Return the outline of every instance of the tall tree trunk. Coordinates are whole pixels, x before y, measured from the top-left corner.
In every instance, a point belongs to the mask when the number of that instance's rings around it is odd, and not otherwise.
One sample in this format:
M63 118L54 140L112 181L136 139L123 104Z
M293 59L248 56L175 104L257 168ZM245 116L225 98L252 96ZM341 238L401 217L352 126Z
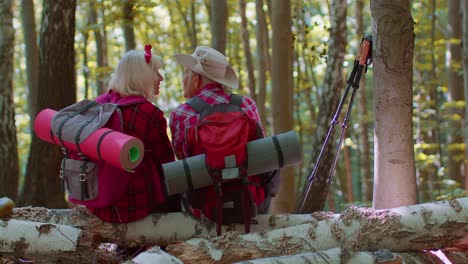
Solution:
M239 10L241 18L241 28L243 44L243 48L246 64L248 76L248 82L249 94L252 99L256 101L255 81L254 70L251 52L250 43L250 39L247 20L246 15L246 0L239 0Z
M123 0L122 3L123 23L122 27L124 34L125 43L125 47L127 51L132 50L136 48L135 34L134 31L134 0Z
M367 78L363 77L360 82L359 95L359 111L361 116L360 127L361 128L360 135L360 157L361 179L363 191L363 201L372 201L372 194L373 186L372 188L371 162L369 134L370 109L368 109L367 100L367 84L366 79ZM356 10L357 36L364 36L365 33L363 29L363 18L364 0L358 0L356 3Z
M448 22L448 48L449 52L447 64L448 66L448 84L449 94L448 101L453 103L464 101L463 80L463 76L458 72L461 72L462 52L461 42L462 34L462 22L461 11L462 6L460 0L448 0L449 7ZM448 173L449 177L454 180L463 185L461 170L463 155L462 149L455 146L463 143L462 123L458 119L454 120L450 117L449 122L450 133L448 140L449 147L447 163ZM457 115L460 117L464 116L460 112L461 109L454 107L453 112L448 116Z
M107 54L106 47L107 47L104 36L105 34L105 28L104 17L102 17L102 23L98 24L97 20L98 16L97 9L100 5L91 4L89 12L89 24L94 26L93 28L96 47L96 58L97 64L96 75L96 82L97 94L101 94L105 92L106 88L104 81L105 76L107 71L103 70L107 67Z
M346 23L347 4L345 0L332 0L330 39L328 45L327 57L328 57L326 73L324 79L322 95L319 109L318 120L316 120L317 128L312 143L313 152L311 156L313 158L312 162L317 160L321 148L325 140L329 126L337 107L340 98L340 93L345 83L343 75L343 64L346 45L346 38L347 34ZM323 157L316 176L311 185L309 194L304 202L302 213L308 213L320 210L326 198L328 189L327 178L330 170L332 166L332 162L335 155L335 145L331 139L328 145L324 151ZM300 197L300 201L304 200L308 187L305 183L303 191ZM296 206L301 207L301 201ZM314 164L310 164L312 169Z
M212 47L224 54L226 49L226 34L227 12L228 14L227 5L227 0L211 0L210 9L210 18L212 38Z
M39 51L38 52L37 39L35 17L33 0L21 0L21 14L23 26L22 25L26 56L26 63L28 83L28 103L29 113L31 120L36 116L37 112L37 103L36 103L38 92ZM32 126L33 122L31 122L31 130Z
M57 110L76 102L76 86L74 45L76 0L44 0L40 38L39 79L38 110L49 108ZM25 186L19 204L45 206L52 208L62 208L66 206L60 180L58 176L60 164L63 155L58 147L43 141L33 134L30 155L28 159Z
M375 174L373 208L390 208L398 206L415 204L417 200L416 195L416 184L413 142L412 109L412 82L414 35L414 22L412 18L409 0L387 1L381 1L371 0L371 15L374 34L374 85L375 139Z
M463 0L463 29L462 43L464 43L462 51L463 55L463 65L464 87L464 92L465 102L468 102L468 43L468 0ZM464 160L464 172L465 186L465 190L468 191L468 104L465 104L465 121L464 126L465 124L464 131L465 151Z
M269 53L268 48L268 37L267 26L265 18L265 13L263 7L263 0L256 0L255 4L256 6L256 17L257 21L256 25L257 53L257 62L258 72L257 85L258 95L256 99L257 106L261 121L266 123L267 120L265 107L266 97L267 73L269 69L269 65L266 63L269 61L268 56Z
M291 130L293 127L293 87L292 79L293 39L291 29L291 7L290 0L272 0L272 24L273 34L272 59L273 57L271 72L272 94L272 105L273 127L274 133L277 134ZM279 190L272 202L271 213L287 213L292 211L294 207L295 199L294 169L290 167L281 170L280 183Z
M13 85L14 57L14 37L15 31L13 27L13 0L5 0L0 3L0 85L0 169L0 196L6 196L12 199L16 199L18 192L19 163L18 156L15 117L15 111Z

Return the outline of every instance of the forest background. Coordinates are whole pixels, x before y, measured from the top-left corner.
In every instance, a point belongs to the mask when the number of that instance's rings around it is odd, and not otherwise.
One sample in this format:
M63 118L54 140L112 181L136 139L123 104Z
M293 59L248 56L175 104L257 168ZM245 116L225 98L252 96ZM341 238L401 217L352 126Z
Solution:
M361 0L351 1L336 0L324 1L175 0L145 1L120 0L78 1L33 0L7 1L1 3L1 31L2 65L0 69L0 147L0 196L12 197L18 204L62 208L67 207L58 176L59 162L62 156L59 147L38 140L32 131L32 117L43 108L59 109L83 98L93 98L106 89L106 84L121 56L129 49L141 49L149 42L165 62L162 72L165 79L161 86L161 93L153 102L167 114L183 101L181 80L184 70L171 58L174 53L192 53L197 45L213 46L226 53L240 77L240 93L256 100L266 131L270 135L293 129L299 134L303 153L303 162L295 168L283 170L283 192L290 194L283 205L277 205L278 211L292 212L310 174L349 74L363 35L372 33L371 2L386 2ZM465 157L465 93L463 73L468 71L462 64L462 25L464 1L452 0L447 1L423 0L419 1L395 1L407 3L414 22L414 48L412 71L412 113L414 168L418 190L417 202L425 202L466 196ZM350 204L370 206L373 200L375 160L374 142L375 116L375 72L372 65L363 77L351 114L332 185L329 190L325 209L338 212ZM334 150L331 146L324 162L330 167ZM283 34L273 33L281 27L286 28ZM402 41L401 49L413 48ZM389 129L396 124L384 123Z

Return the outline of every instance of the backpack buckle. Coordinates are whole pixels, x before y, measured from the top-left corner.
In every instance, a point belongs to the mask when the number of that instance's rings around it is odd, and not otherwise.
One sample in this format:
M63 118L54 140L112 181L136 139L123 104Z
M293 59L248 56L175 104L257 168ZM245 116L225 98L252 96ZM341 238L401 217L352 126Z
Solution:
M80 172L79 177L80 182L82 182L86 181L86 174L85 173L81 173Z
M61 147L62 153L65 155L69 154L68 153L67 149L63 147Z
M81 152L78 152L77 155L83 160L88 158Z

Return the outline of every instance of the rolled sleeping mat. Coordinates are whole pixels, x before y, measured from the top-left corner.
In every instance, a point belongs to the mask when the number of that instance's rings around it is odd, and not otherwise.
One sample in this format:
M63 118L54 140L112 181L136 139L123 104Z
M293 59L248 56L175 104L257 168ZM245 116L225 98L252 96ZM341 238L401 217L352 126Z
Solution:
M297 135L293 130L285 133L252 141L247 144L247 152L248 158L247 175L255 175L275 170L281 168L295 165L301 162L302 158L302 149ZM165 178L165 183L166 189L169 195L185 192L191 189L197 189L209 186L213 184L213 182L206 167L205 154L201 154L192 157L164 164L162 166Z
M121 168L125 170L132 170L140 164L143 158L144 152L144 147L143 142L139 139L111 129L105 128L100 128L95 131L86 139L79 144L79 147L82 153L89 158L94 161L102 160L118 168ZM60 140L51 130L51 123L53 118L57 111L50 109L45 109L39 112L34 121L34 131L39 138L47 142L61 146ZM77 145L73 142L63 141L64 146L74 151L78 151Z

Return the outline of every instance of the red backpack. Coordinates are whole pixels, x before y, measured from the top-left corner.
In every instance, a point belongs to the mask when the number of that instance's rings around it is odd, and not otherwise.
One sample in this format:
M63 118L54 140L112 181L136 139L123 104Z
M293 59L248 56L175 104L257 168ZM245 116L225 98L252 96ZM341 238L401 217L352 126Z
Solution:
M260 126L256 121L248 117L241 108L242 96L233 93L229 103L210 105L197 96L192 98L186 103L200 115L199 123L186 131L187 157L205 153L208 170L213 180L213 186L195 190L190 190L187 194L186 200L195 216L204 216L216 222L218 235L221 233L221 224L244 223L246 233L250 232L250 221L257 213L256 207L264 203L269 192L269 185L265 182L270 182L272 177L255 176L247 176L247 143L252 140L259 139L263 136Z

